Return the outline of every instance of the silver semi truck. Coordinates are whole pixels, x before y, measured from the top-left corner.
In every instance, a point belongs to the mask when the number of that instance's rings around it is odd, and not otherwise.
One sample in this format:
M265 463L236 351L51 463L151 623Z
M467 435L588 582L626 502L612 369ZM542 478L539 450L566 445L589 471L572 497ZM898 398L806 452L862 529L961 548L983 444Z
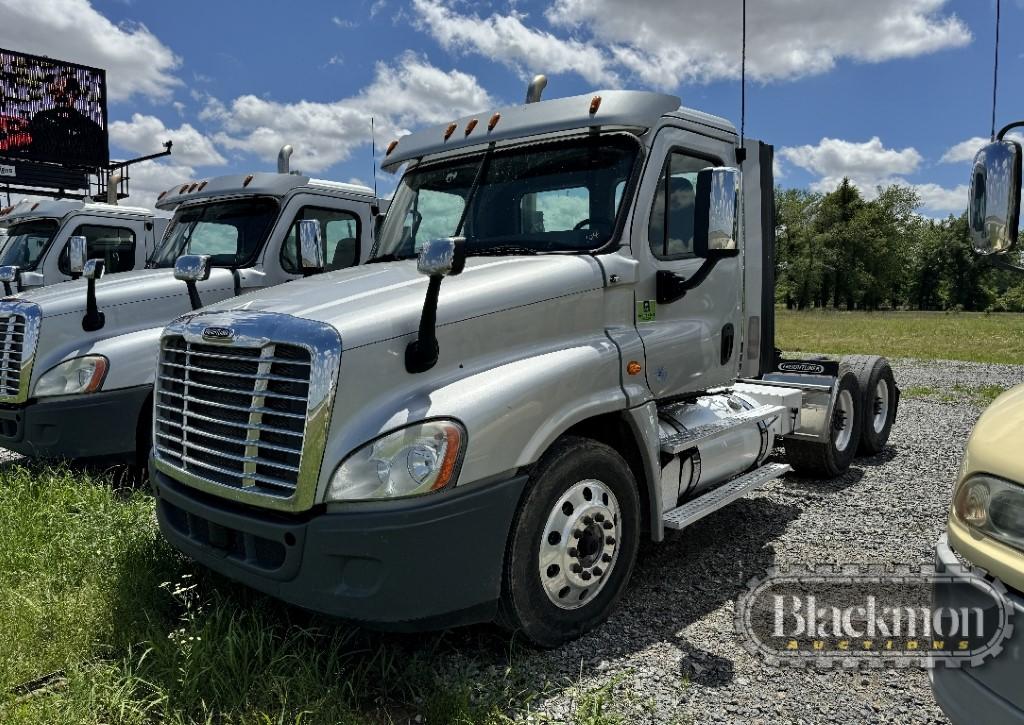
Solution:
M899 395L888 365L880 358L859 358L849 368L818 360L780 361L774 349L772 148L739 137L729 121L682 107L677 97L646 92L602 91L486 112L407 136L388 146L386 168L406 167L368 264L220 303L178 319L163 331L155 393L151 471L160 526L171 544L210 568L301 607L390 628L421 628L496 619L541 646L556 646L602 623L624 591L643 536L657 542L794 468L816 476L840 475L858 450L877 451L887 440ZM771 457L778 444L785 445L785 459Z
M90 258L103 259L107 274L143 269L168 224L168 218L155 215L153 211L145 208L69 200L45 200L36 202L26 201L0 210L0 222L6 229L7 237L0 246L0 279L6 287L5 293L18 292L73 279L77 275L70 265L67 247L71 236L85 237Z
M151 255L145 269L94 279L71 281L6 297L0 303L0 445L28 455L51 458L137 460L144 466L150 447L152 389L160 331L173 318L198 306L301 278L313 272L356 265L369 256L379 201L367 187L278 172L227 176L178 185L160 195L158 207L175 213L164 237ZM312 269L301 249L299 231L305 223L319 230L323 253ZM91 259L84 277L97 277L95 260Z

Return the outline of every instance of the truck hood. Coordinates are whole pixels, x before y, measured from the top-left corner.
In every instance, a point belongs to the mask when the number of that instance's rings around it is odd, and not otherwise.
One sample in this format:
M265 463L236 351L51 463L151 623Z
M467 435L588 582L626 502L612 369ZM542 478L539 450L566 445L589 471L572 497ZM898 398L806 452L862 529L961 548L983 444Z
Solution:
M1024 486L1024 459L1020 454L1020 432L1024 425L1024 385L1018 385L1000 395L986 410L975 425L968 443L962 474L965 477L978 472L990 473Z
M175 278L172 269L147 269L136 271L117 273L96 281L96 295L100 311L125 305L133 305L133 317L143 315L138 305L151 304L153 309L152 319L153 325L169 322L177 308L171 300L181 298L188 309L188 295L186 285ZM88 282L82 279L55 284L15 294L11 298L38 304L44 318L70 314L84 314L86 307L86 291ZM234 286L231 274L227 269L212 269L209 281L198 283L200 294L219 292L216 299L222 299L225 291L232 295Z
M397 262L379 263L337 271L265 290L204 308L205 313L254 311L278 313L324 322L336 328L341 335L344 349L350 349L417 332L429 280L418 272L415 259ZM596 258L588 255L539 255L535 256L470 258L462 274L446 278L442 283L438 302L437 325L443 326L467 319L599 288L604 285L602 269Z

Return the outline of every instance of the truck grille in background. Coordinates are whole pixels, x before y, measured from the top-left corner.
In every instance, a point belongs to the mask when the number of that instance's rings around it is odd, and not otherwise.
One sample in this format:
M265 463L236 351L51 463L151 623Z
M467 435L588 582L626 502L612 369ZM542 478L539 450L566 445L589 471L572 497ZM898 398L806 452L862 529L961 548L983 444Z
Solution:
M306 419L311 369L310 352L301 346L271 343L259 349L191 343L179 336L165 336L162 341L160 363L156 384L154 445L161 460L208 481L281 497L291 497L297 486Z
M26 320L24 316L16 314L0 315L0 396L7 397L17 397L20 392L24 346L26 329Z

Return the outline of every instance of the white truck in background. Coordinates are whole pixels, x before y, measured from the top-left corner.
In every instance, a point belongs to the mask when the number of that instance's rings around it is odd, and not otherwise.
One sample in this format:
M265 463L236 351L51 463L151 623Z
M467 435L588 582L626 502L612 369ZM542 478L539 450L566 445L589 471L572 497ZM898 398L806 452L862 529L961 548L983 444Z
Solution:
M885 359L864 356L842 370L837 362L780 360L774 349L774 219L772 147L739 137L729 121L681 107L678 97L620 90L539 102L539 78L524 105L499 109L406 136L388 146L386 169L406 166L368 264L216 304L178 319L163 331L155 395L151 473L160 527L172 545L210 568L301 607L384 627L416 629L496 619L539 646L556 646L604 622L625 590L642 536L659 541L790 470L826 477L842 474L858 450L876 454L887 441L899 394ZM786 459L771 457L780 442Z
M86 237L89 258L103 259L107 274L143 269L167 226L169 219L145 208L72 200L22 201L0 210L0 222L6 230L7 238L0 246L0 280L4 285L5 293L19 292L73 279L76 273L69 267L68 244L72 236Z
M144 269L103 277L97 260L78 260L86 278L19 293L0 300L0 445L33 457L145 461L150 447L152 392L160 331L169 321L190 309L320 272L359 264L369 256L381 203L368 187L315 179L288 172L286 156L279 163L279 172L233 175L179 184L160 195L158 208L175 212L167 231Z

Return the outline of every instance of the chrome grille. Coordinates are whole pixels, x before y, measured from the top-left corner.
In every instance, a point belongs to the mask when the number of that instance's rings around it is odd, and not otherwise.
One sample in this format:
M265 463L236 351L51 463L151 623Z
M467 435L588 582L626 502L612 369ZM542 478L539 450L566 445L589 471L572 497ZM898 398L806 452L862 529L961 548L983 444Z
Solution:
M9 398L18 398L22 386L23 366L27 323L26 316L19 314L0 314L0 397Z
M165 335L162 340L155 402L154 445L160 459L176 468L214 483L278 497L292 497L298 485L307 415L311 372L311 353L303 346L275 342L258 347L240 347L192 342L180 335Z

